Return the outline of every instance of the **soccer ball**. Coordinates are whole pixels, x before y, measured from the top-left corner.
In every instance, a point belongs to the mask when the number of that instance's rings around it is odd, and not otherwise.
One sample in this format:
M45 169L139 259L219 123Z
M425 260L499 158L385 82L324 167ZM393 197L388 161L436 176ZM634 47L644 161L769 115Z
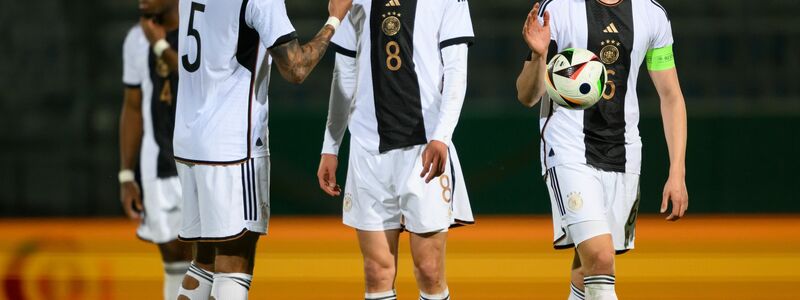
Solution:
M602 97L607 79L606 69L604 65L595 54L588 50L573 48L568 48L553 57L548 65L546 83L549 98L559 105L568 109L583 110L592 106Z

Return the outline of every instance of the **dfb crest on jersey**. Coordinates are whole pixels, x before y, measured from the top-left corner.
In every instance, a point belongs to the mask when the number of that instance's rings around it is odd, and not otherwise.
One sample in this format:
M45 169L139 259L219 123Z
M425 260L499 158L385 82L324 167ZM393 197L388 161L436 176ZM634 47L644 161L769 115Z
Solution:
M613 40L606 40L601 43L603 47L600 52L600 58L603 63L607 65L614 64L619 58L620 52L618 47L622 44L620 42Z
M384 33L388 36L394 36L400 31L401 27L401 23L399 17L401 17L401 14L394 12L389 12L386 14L381 15L384 19L382 23L382 29Z

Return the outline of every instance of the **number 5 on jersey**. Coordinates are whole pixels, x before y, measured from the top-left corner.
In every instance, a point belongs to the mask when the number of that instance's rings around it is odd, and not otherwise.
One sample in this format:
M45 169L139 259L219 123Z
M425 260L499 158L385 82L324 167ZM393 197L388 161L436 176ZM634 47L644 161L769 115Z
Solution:
M187 36L193 37L196 42L196 56L193 62L189 62L189 58L186 54L182 56L182 64L185 70L189 72L194 72L198 70L200 66L201 50L201 39L200 34L198 30L194 28L194 20L196 12L205 12L205 5L200 3L192 2L191 5L191 11L188 26Z

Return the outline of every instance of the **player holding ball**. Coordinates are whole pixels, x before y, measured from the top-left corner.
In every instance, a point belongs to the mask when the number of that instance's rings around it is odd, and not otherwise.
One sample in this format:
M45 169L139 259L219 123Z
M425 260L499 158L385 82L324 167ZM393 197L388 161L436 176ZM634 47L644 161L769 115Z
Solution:
M683 217L688 205L688 195L685 183L685 152L687 136L687 121L685 103L680 87L672 51L673 40L670 22L666 11L656 0L544 0L534 5L524 25L523 36L531 52L517 81L518 100L529 108L542 101L540 117L542 170L550 194L554 225L554 248L559 249L576 249L572 267L570 300L577 299L603 300L616 299L614 257L633 248L635 227L639 203L639 183L642 144L638 128L639 117L638 100L635 88L641 64L646 61L647 68L659 95L670 162L669 176L664 188L660 212L666 212L670 202L673 206L666 220L675 221ZM579 64L566 49L590 50L605 65L607 78L598 102L592 106L574 105L552 98L553 94L565 95L570 93L555 86L559 93L547 92L554 80L568 80L579 68L569 69ZM558 53L562 62L548 70L547 62ZM582 90L588 93L599 89L583 86Z

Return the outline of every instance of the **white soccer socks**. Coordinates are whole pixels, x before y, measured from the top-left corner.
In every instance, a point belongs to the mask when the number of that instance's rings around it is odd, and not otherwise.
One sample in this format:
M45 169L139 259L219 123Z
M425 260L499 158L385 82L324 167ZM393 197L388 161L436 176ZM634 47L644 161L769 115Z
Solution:
M216 273L214 276L213 287L211 293L212 297L216 300L244 300L248 299L248 294L252 279L252 275L241 273Z
M569 300L586 300L585 295L583 291L575 286L573 283L570 283L570 287L571 287L570 291L570 295L568 299Z
M420 295L419 300L449 300L450 298L449 289L446 288L444 291L438 294L427 294L421 291L420 290Z
M593 276L584 276L585 296L585 300L618 300L617 296L615 292L615 275L593 275Z
M187 272L178 292L178 300L208 300L211 294L214 275L213 273L202 269L198 267L193 263L192 263Z
M390 291L374 293L365 293L365 300L397 300L396 291L394 290L390 290Z
M174 262L164 263L164 271L163 294L165 300L173 300L177 299L178 291L181 285L183 278L187 271L190 266L190 262L183 261L181 262Z

